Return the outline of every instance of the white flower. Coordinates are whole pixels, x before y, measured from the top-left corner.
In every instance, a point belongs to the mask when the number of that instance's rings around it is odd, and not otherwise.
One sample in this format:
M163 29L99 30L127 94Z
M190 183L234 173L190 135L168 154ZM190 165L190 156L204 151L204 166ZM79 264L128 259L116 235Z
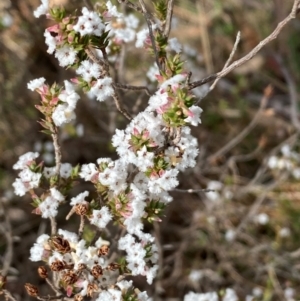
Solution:
M168 40L168 46L167 48L176 52L176 53L180 53L182 50L182 45L178 42L177 38L172 38Z
M87 202L85 200L85 199L89 194L89 192L87 191L85 191L81 193L75 197L72 198L70 204L71 205L73 206L79 204Z
M73 110L73 108L71 108L66 104L59 104L55 109L53 113L52 114L52 118L55 125L59 127L65 123L68 123L76 118L76 116Z
M80 66L79 67L76 71L77 74L81 75L84 80L89 83L93 78L98 79L99 75L100 77L101 71L100 67L98 64L88 61L90 60L84 60L86 61L82 61Z
M29 189L28 185L27 185L20 179L18 177L12 185L14 188L14 193L19 196L24 196Z
M32 163L39 155L39 153L37 152L28 152L20 156L18 162L13 165L13 169L17 170L21 170L23 169Z
M144 29L143 29L137 33L137 40L135 45L137 48L141 48L144 47L144 44L146 40L149 36L149 30L150 29L146 28Z
M52 36L50 32L46 29L44 33L45 41L46 45L48 46L48 50L46 51L50 54L53 54L56 49L57 45L57 43L55 37Z
M236 231L231 229L230 229L226 231L225 236L226 241L230 242L234 241L234 240L236 236Z
M274 156L272 156L268 159L268 163L267 164L270 169L274 169L277 168L278 164L278 157Z
M184 121L191 124L191 125L196 126L201 123L200 114L201 114L203 110L199 107L193 105L193 106L190 107L189 110L191 113L191 115L187 117Z
M98 101L103 101L107 99L109 97L113 95L114 91L112 87L112 79L109 77L105 77L102 79L98 79L97 81L90 90L93 95L95 95Z
M74 64L76 59L77 51L75 51L75 49L69 46L65 45L62 47L57 49L55 53L55 57L58 59L60 67L66 67L66 66Z
M279 236L283 238L288 237L291 235L291 232L289 228L285 227L283 228L281 228L279 232Z
M95 164L91 163L87 164L83 164L81 168L81 173L80 171L79 176L85 180L86 181L91 181L99 172Z
M91 218L90 222L100 228L105 228L108 223L112 218L112 216L110 212L109 211L108 207L104 206L99 210L93 210L92 218Z
M189 275L188 277L190 281L194 283L198 283L200 279L201 280L203 277L203 271L199 270L192 270Z
M70 177L71 175L72 169L72 165L69 163L62 163L61 166L60 171L60 175L61 177L66 179Z
M55 175L55 167L44 167L43 172L43 176L44 174L45 178L49 179L51 177Z
M117 11L117 7L110 2L112 1L108 1L106 2L107 12L109 17L113 17L112 16L120 18L123 17L122 13L121 13Z
M39 205L38 209L39 208L41 212L43 218L55 217L56 216L58 212L57 209L59 205L60 204L56 201L50 196L49 196Z
M223 301L238 301L238 298L234 290L230 288L228 288L225 290L225 294L223 298Z
M72 83L66 80L64 81L65 89L65 90L60 93L58 97L59 99L60 100L66 103L67 103L69 108L74 110L79 99L80 98L78 94L75 92L74 87Z
M169 86L174 87L178 85L184 81L185 81L186 77L186 74L179 74L175 75L161 84L160 89L161 90L167 90L165 89Z
M46 78L42 77L37 79L32 80L27 84L27 88L31 90L31 91L35 91L33 90L39 89L44 85L45 79Z
M184 296L184 301L218 301L219 299L218 295L216 292L200 293L198 293L190 292Z
M53 188L50 189L50 191L52 198L56 200L57 202L61 202L65 200L65 198L61 193L60 191L53 187Z
M44 244L45 246L48 242L48 238L49 240L50 236L46 234L42 234L42 235L38 237L36 242L30 250L30 253L31 255L29 259L32 261L38 261L42 260L43 256L44 254L45 256L45 251Z
M265 213L261 213L259 214L255 217L255 221L261 225L266 225L269 221L269 216Z
M74 25L73 29L77 32L79 32L81 36L88 35L92 35L101 36L105 28L105 26L99 16L96 12L90 11L85 7L82 10L83 15L78 18L78 21L76 25Z
M37 19L38 18L42 15L46 14L48 12L49 8L49 0L41 0L42 4L34 11L34 15Z
M159 70L156 63L150 67L146 75L147 75L147 76L151 82L156 82L157 80L156 75L160 74L159 73Z
M20 179L27 185L29 189L33 188L37 188L39 186L39 182L42 175L41 173L36 173L31 171L30 169L26 168L20 172L19 175Z

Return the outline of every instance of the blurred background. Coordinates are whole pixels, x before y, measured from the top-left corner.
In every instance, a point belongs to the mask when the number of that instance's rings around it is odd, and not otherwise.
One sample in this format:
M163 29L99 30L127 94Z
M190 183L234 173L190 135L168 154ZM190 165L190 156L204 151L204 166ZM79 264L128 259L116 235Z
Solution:
M172 192L174 200L167 209L162 224L147 227L157 237L160 253L160 272L154 285L147 288L144 279L135 279L139 287L147 289L153 300L181 300L188 291L201 292L217 291L221 296L225 288L233 288L241 300L300 300L300 155L298 110L300 67L300 21L298 17L287 25L277 39L269 44L251 60L221 80L213 92L200 101L202 112L202 125L192 130L198 140L200 152L196 167L181 175L179 190ZM49 136L42 134L37 120L41 117L35 107L39 102L38 95L27 90L27 82L38 77L45 77L49 84L74 77L74 72L59 67L56 59L47 53L42 32L53 23L45 18L35 19L32 12L41 3L37 0L0 0L0 181L1 199L0 222L0 266L8 269L8 288L18 300L28 300L22 285L27 281L44 287L43 281L38 279L35 268L39 265L28 261L29 250L37 236L49 230L48 222L33 214L29 199L14 196L11 185L17 174L11 169L18 157L28 151L39 151L47 167L54 164L53 148ZM171 35L183 45L183 55L186 61L185 70L193 72L192 81L201 79L222 69L232 50L238 30L241 32L241 40L233 60L243 57L273 31L277 24L289 14L293 1L269 0L205 0L199 1L177 0L175 4ZM97 102L83 95L77 107L77 121L62 128L60 140L64 161L74 165L93 162L100 157L117 158L110 141L115 128L125 128L126 121L113 104ZM126 46L123 72L117 77L122 83L146 85L154 94L156 87L145 75L154 62L150 54L131 45ZM143 92L120 91L123 105L133 116L146 106L148 97ZM86 1L64 0L52 0L57 4L65 5L69 10L80 9ZM204 95L209 85L204 85L194 90L198 99ZM271 95L264 92L269 84L274 89ZM197 189L194 193L187 193L187 189ZM151 1L145 1L151 11ZM210 188L212 192L197 191ZM131 11L123 6L123 12Z

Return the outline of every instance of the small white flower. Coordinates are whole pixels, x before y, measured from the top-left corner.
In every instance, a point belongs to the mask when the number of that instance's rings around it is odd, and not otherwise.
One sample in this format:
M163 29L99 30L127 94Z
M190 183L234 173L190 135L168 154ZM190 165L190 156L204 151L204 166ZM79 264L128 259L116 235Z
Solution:
M108 223L112 218L112 216L110 212L109 211L108 207L104 206L99 210L93 210L93 214L91 219L90 222L100 228L105 228Z
M49 0L41 0L42 4L34 11L34 15L37 19L38 18L42 15L46 14L48 12L49 8Z
M175 51L176 53L180 53L182 50L182 45L179 43L177 38L172 38L168 40L168 49Z
M199 107L193 105L193 106L190 107L189 110L191 112L191 116L188 116L184 121L191 124L191 125L196 126L201 123L200 114L201 114L203 110Z
M93 95L95 95L98 101L103 101L107 99L109 97L113 95L114 91L112 87L112 80L110 77L106 77L102 79L98 79L97 81L90 90Z
M20 156L18 162L13 165L13 169L17 170L21 170L27 167L39 156L39 153L37 152L28 152Z
M90 192L86 191L81 193L75 197L72 198L70 204L71 205L73 206L79 204L87 202L85 200L85 198L90 194L88 193Z
M55 125L59 127L65 123L68 123L76 118L75 112L74 112L73 108L71 108L66 104L59 104L55 109L53 113L52 114L52 118Z
M69 163L63 163L62 165L61 163L60 174L61 177L66 179L70 177L71 175L72 169L72 165Z
M32 80L27 84L27 88L31 90L31 91L35 91L33 90L39 89L44 85L45 79L46 78L42 77L37 79Z
M259 214L255 217L255 221L261 225L266 225L269 221L269 216L265 213L261 213Z
M60 67L66 67L66 66L74 64L76 59L77 51L75 51L75 49L69 46L65 45L62 47L57 49L55 53L55 57L58 59Z

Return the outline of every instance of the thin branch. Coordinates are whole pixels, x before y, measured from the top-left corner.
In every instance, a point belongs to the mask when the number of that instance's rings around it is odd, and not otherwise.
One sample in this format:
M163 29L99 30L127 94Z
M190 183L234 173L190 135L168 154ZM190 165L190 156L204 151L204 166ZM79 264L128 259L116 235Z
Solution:
M51 235L55 235L57 232L57 225L55 217L50 217L51 227Z
M131 2L127 0L118 0L118 2L122 4L123 3L129 7L135 10L140 13L143 13L142 9L136 5Z
M80 215L80 225L78 231L78 235L79 239L81 239L83 234L85 224L85 220L84 215Z
M278 56L275 56L275 58L278 62L280 66L283 75L288 86L288 88L290 99L290 115L291 121L293 125L296 129L298 131L300 131L300 123L298 118L297 91L296 84L293 78L288 70L284 65L283 62L282 57Z
M235 61L227 67L221 71L216 74L210 75L212 76L216 76L216 79L219 79L225 76L232 71L238 67L242 65L253 58L262 48L275 39L276 39L279 34L282 30L290 21L296 17L297 9L300 4L300 0L294 0L293 6L291 11L289 15L282 21L280 22L272 33L263 40L254 48L246 55L240 59ZM196 81L198 82L192 83L190 84L189 89L193 89L198 86L201 85L201 81ZM204 97L214 88L214 85L212 89L212 86ZM198 85L195 83L199 83Z
M134 86L126 84L114 83L113 84L114 86L119 89L130 90L137 90L135 91L141 90L145 90L146 94L149 96L151 96L151 94L148 88L149 87L143 86Z
M107 56L105 50L106 49L101 49L101 50L103 54L104 61L100 59L94 55L93 51L87 48L85 51L90 59L95 63L101 66L105 70L107 75L110 76L109 70L109 66ZM112 85L114 92L112 96L115 102L115 104L119 112L123 115L129 120L132 120L132 118L128 112L124 109L121 107L120 100L115 87L116 86Z
M60 146L58 141L58 137L57 128L55 132L55 133L52 134L53 143L55 154L55 165L56 163L55 169L55 173L58 178L60 177L61 161L62 158ZM50 217L51 229L51 234L54 235L56 234L57 230L57 225L55 217Z
M230 65L226 68L218 73L217 74L217 78L221 78L225 76L232 71L238 67L242 65L253 58L262 48L272 41L277 38L278 35L282 30L290 21L296 17L296 14L297 8L300 2L300 0L295 0L290 14L282 21L280 22L272 33L263 40L245 56L238 60L237 60Z
M169 0L168 3L167 8L167 12L166 21L164 29L163 34L165 37L168 37L171 29L171 23L173 14L174 0Z
M242 131L233 139L214 154L209 157L208 160L212 162L213 161L217 158L223 155L229 151L244 139L252 130L254 128L261 117L261 114L265 108L270 97L272 92L272 90L271 86L269 86L264 90L264 95L261 101L260 107L258 111L252 120L246 128Z
M4 289L2 291L7 299L8 300L17 301L8 290Z
M156 45L155 40L152 29L152 25L150 20L150 16L146 9L145 5L143 0L139 0L139 2L142 8L142 12L144 16L147 23L148 28L149 30L149 34L151 42L155 57L156 63L160 71L161 71L161 66L160 64L158 55Z
M51 288L57 295L60 295L61 293L54 285L47 277L46 280L47 283Z
M176 192L187 193L191 193L189 194L194 193L203 192L205 193L210 192L214 192L217 190L209 189L172 189L172 191Z
M205 78L198 81L193 82L188 85L188 89L191 90L199 86L203 85L216 79L217 78L217 74L213 74L206 77Z
M2 209L1 212L3 210L4 221L4 225L0 224L0 230L4 236L6 240L6 247L5 254L3 260L3 267L1 271L1 276L6 276L8 272L12 262L13 254L13 238L11 226L9 219L7 214L5 214L5 209L2 203L1 204Z
M55 174L59 177L61 165L61 157L62 159L61 150L58 141L58 136L57 132L53 134L52 135L53 142L55 153L55 161L56 165L55 170Z
M236 39L232 50L229 57L222 70L222 71L228 67L231 62L236 51L239 43L240 41L241 36L240 31L239 31L236 37ZM220 77L217 77L214 82L211 86L209 90L213 90L220 79Z

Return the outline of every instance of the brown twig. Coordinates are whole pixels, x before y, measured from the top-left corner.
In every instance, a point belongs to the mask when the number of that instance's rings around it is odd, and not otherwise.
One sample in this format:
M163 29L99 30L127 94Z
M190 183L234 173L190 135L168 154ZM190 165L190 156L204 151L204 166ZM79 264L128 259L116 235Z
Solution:
M53 142L55 153L55 162L56 164L55 169L55 173L57 177L59 177L61 165L61 157L62 159L61 150L58 141L58 136L57 132L51 135L53 140Z
M4 206L1 201L1 210L3 214L4 220L4 225L0 223L0 230L4 236L6 241L6 247L5 254L3 260L3 267L1 271L1 276L5 276L7 275L12 262L13 254L13 238L11 226L7 213L6 215Z
M272 91L272 90L271 86L269 86L264 90L264 95L261 101L260 107L258 111L252 120L246 128L242 131L233 139L214 154L207 159L211 162L215 160L217 158L223 155L229 151L244 139L252 130L257 124L257 123L261 117L261 114L264 110L271 95Z
M157 51L155 40L152 28L152 25L150 20L150 16L146 8L143 0L139 0L139 2L141 6L143 15L144 15L149 31L149 34L151 42L155 57L156 63L160 71L162 70L162 67L159 61L159 57Z
M6 300L8 300L17 301L8 290L4 289L1 291L4 293Z
M239 43L240 42L240 38L241 36L240 31L239 31L236 37L236 39L232 50L229 57L224 66L222 70L222 71L228 67L231 62L236 51ZM220 79L220 77L217 77L214 82L211 86L209 90L213 90Z
M173 189L171 190L175 192L186 193L191 193L189 194L194 193L203 192L205 193L210 192L214 192L217 190L209 189Z
M143 86L134 86L126 84L114 83L113 84L114 86L119 89L130 90L138 91L142 90L146 90L145 91L148 96L151 96L150 92L148 88L149 87Z
M300 123L298 117L297 91L296 84L293 78L288 70L284 65L283 62L282 57L278 56L275 56L275 58L279 64L283 75L288 86L288 88L290 99L290 115L291 121L293 125L296 129L298 131L300 131Z
M108 76L110 76L109 70L109 66L106 51L105 53L105 49L101 49L101 50L103 54L104 61L100 59L94 55L93 51L88 48L85 50L89 58L95 63L101 66L105 71ZM129 120L132 120L132 118L128 112L124 109L122 107L120 103L120 100L115 87L116 86L112 85L114 92L112 96L115 102L116 107L120 113L124 116Z
M167 9L167 13L165 25L163 32L163 35L166 37L168 37L171 29L171 23L173 14L174 0L169 0L168 2Z
M272 33L263 40L255 47L245 56L240 59L235 61L226 68L221 71L217 74L217 78L221 78L225 76L232 71L238 67L242 65L253 58L262 48L272 41L277 38L278 35L282 30L290 21L296 17L297 6L298 8L300 1L300 0L294 0L293 6L291 11L290 13L284 20L280 22Z
M80 223L78 231L78 235L79 239L81 239L83 234L85 224L85 220L84 215L80 215Z
M198 81L193 82L188 85L188 89L191 90L199 86L203 85L216 79L217 78L217 74L213 74L206 77L205 78Z
M135 10L140 13L143 13L142 9L136 5L131 2L127 0L118 0L118 2L122 4L123 3L129 7Z
M248 61L252 59L262 48L275 39L276 39L279 34L282 30L290 21L296 17L297 9L300 4L300 0L294 0L294 1L291 12L290 13L284 20L280 22L272 33L263 40L246 55L240 59L235 61L221 71L216 74L211 75L216 76L216 80L218 80L226 75L238 67L244 64ZM196 82L191 84L192 88L189 89L192 89L198 86L198 85L195 85ZM209 90L207 94L205 96L215 87L213 85ZM201 81L197 81L200 83L201 86Z

